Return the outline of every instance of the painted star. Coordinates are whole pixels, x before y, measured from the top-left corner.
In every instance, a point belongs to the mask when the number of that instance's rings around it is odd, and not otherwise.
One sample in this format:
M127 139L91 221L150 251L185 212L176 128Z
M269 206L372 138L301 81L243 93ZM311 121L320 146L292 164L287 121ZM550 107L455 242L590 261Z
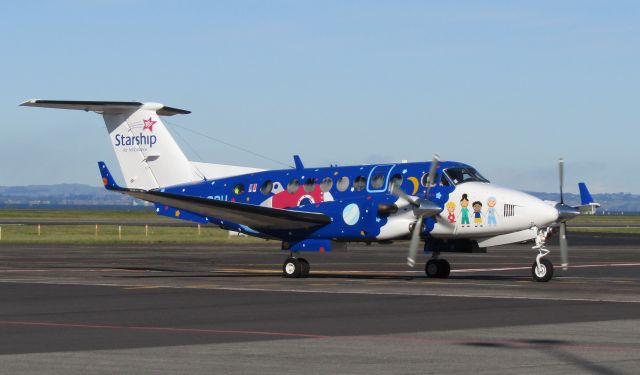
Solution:
M143 119L143 124L144 122L143 129L144 130L148 129L151 132L153 132L153 125L158 122L152 119L152 117L149 117L149 119Z
M437 197L435 198L439 200L440 198L441 200L442 194L440 192L437 192L435 196Z

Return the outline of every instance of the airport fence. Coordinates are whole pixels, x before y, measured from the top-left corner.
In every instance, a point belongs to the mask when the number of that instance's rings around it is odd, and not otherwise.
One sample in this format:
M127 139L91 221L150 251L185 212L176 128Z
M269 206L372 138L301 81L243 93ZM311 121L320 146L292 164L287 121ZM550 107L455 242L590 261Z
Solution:
M74 243L93 243L142 242L185 242L196 243L201 242L206 243L214 241L227 241L243 236L237 233L225 230L212 226L203 226L199 224L181 225L169 225L162 223L149 224L145 223L129 223L125 224L111 223L67 223L63 224L55 223L5 223L0 224L0 243L33 243L37 242Z

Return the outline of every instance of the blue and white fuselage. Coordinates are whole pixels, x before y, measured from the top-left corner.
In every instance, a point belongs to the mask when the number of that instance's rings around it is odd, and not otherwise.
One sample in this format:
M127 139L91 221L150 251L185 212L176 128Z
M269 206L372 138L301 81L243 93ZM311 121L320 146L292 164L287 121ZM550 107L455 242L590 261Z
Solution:
M424 197L430 162L394 164L272 170L208 181L165 187L161 191L175 194L301 211L322 213L331 217L331 223L317 229L293 231L270 230L260 231L242 224L199 215L159 204L156 209L159 214L198 222L215 224L233 230L260 237L280 239L284 241L298 241L306 239L328 239L336 241L356 241L367 242L384 241L407 238L416 219L412 205L389 193L390 183L396 183L407 194L416 198ZM441 162L437 171L436 184L430 189L428 198L443 210L437 215L426 219L422 235L445 239L454 238L486 239L508 233L544 227L557 220L558 214L552 206L529 194L497 186L486 180L469 165L455 162ZM468 179L462 181L455 180L461 174ZM535 237L533 232L526 240Z

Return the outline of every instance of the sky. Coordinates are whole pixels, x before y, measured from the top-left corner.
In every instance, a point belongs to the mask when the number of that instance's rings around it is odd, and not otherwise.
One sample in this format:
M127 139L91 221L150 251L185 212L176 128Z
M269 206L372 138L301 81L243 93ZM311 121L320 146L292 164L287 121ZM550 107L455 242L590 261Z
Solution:
M318 166L429 160L435 151L444 159L470 163L494 183L528 191L558 191L557 158L566 158L566 191L577 192L577 182L586 181L593 193L640 192L640 174L637 166L640 127L640 1L277 1L109 1L0 1L0 186L69 183L101 184L96 164L100 159L118 168L101 116L90 113L18 107L26 99L153 101L193 111L191 115L168 117L168 126L191 160L275 169L292 163L292 154L300 154L306 166ZM269 157L262 158L210 139L214 138Z

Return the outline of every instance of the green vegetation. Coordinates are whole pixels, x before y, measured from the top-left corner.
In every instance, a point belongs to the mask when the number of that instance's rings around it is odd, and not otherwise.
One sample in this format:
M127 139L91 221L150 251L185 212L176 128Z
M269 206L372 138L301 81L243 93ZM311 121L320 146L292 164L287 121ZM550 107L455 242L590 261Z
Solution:
M0 244L37 243L94 244L108 244L185 243L257 243L265 240L251 237L229 237L229 232L216 227L203 225L199 228L194 224L189 227L153 226L159 223L186 223L174 219L157 216L152 210L140 210L124 211L102 210L0 210L0 218L18 220L22 219L65 220L108 220L116 223L120 220L131 222L136 221L142 225L121 225L120 235L118 229L119 225L98 225L97 234L95 224L77 225L68 225L44 224L40 225L40 235L37 223L26 225L0 224L1 230ZM144 224L149 224L147 229Z
M138 220L156 220L169 221L173 219L157 216L152 209L120 210L111 210L107 209L103 210L69 209L0 209L0 218L23 219L33 219L37 218L44 219L69 219L80 220L89 219L112 220Z
M640 234L640 227L569 227L568 230L570 232L596 233L610 233L631 234Z
M571 224L578 226L582 223L587 224L619 224L623 223L634 224L640 224L640 216L611 215L583 215L571 220Z
M248 243L264 242L262 239L246 237L229 236L228 231L214 227L202 226L199 231L197 227L154 227L150 225L146 230L144 226L122 226L120 236L117 225L99 225L97 233L95 225L40 225L40 235L38 235L38 225L2 225L2 237L0 244L35 243L99 244L111 244L120 243L124 244L145 243Z

